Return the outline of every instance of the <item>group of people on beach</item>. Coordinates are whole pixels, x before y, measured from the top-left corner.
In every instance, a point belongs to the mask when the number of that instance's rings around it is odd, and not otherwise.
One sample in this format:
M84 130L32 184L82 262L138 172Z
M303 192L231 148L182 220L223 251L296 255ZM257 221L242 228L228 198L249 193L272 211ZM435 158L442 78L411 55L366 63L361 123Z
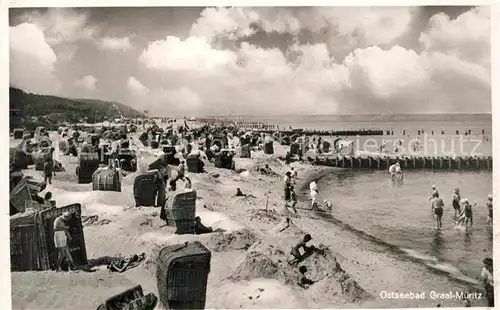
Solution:
M477 205L477 203L471 204L467 198L461 198L460 192L460 188L455 188L452 198L452 205L454 210L454 214L453 218L457 227L463 224L468 227L473 225L473 207ZM431 210L434 215L438 229L442 229L442 218L444 210L444 202L440 195L436 185L432 185L432 191L429 200L431 203ZM488 218L487 223L490 228L493 224L493 197L491 193L487 197L486 205L488 212Z

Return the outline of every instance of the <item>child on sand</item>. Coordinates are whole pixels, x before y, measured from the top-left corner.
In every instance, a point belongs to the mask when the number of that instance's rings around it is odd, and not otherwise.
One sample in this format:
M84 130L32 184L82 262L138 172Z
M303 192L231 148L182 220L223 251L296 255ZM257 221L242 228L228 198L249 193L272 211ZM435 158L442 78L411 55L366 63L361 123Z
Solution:
M324 207L326 211L332 211L332 206L331 202L327 201L329 200L324 200Z
M299 266L300 277L299 275L298 285L303 288L306 289L311 285L315 283L315 282L310 279L306 277L307 267L305 266L301 266L300 268Z
M294 258L290 261L289 262L290 265L298 263L302 260L303 256L300 252L301 247L304 251L304 255L309 249L310 248L306 246L307 242L311 241L312 239L311 235L310 234L306 234L301 241L294 246L292 248L291 253Z

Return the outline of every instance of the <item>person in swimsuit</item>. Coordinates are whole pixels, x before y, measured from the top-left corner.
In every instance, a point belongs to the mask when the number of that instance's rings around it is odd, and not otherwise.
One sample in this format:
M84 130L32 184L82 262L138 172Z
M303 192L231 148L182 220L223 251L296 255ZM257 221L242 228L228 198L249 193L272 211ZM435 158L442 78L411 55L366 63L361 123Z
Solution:
M73 261L68 245L68 241L71 241L72 239L69 229L68 224L67 224L71 217L71 213L65 211L62 215L56 218L53 224L54 234L54 244L58 251L57 271L62 271L62 264L65 258L67 260L69 269L77 270L77 268Z
M286 173L284 179L284 187L285 201L285 205L288 205L288 201L290 200L290 187L292 183L291 172L289 171L287 172Z
M442 199L443 198L440 198L438 193L435 193L432 202L433 208L436 220L437 228L440 229L442 228L442 219L444 203Z
M488 213L488 218L487 223L489 227L493 227L493 195L491 194L488 195L488 200L486 204L487 205Z
M458 216L461 212L460 202L461 198L459 190L459 188L455 188L455 191L452 196L452 203L454 211L454 219L457 219Z
M288 263L291 265L295 263L299 263L302 259L303 258L303 254L299 253L301 248L304 250L304 254L311 249L306 245L310 240L311 242L312 238L310 234L306 234L301 241L294 246L292 248L291 253L293 257L293 259Z
M434 203L433 205L432 200L436 197L436 193L439 197L439 195L436 185L432 185L432 189L431 194L429 200L431 203L431 211L434 215Z
M292 185L291 185L289 187L290 196L290 200L291 204L290 206L295 213L295 214L299 214L298 213L296 209L297 199L296 194L294 190L294 186Z
M467 227L470 221L470 223L471 227L473 224L473 214L472 207L476 205L476 203L473 205L470 204L467 198L465 198L461 201L464 206L463 211L460 216L457 222L457 225L459 225L465 221L465 226Z

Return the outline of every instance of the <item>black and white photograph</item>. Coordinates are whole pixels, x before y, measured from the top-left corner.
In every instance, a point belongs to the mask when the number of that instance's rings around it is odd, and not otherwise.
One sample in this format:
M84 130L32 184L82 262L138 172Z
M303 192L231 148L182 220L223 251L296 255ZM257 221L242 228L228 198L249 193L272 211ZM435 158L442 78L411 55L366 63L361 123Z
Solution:
M8 7L8 27L1 44L8 44L8 68L4 75L2 100L9 101L9 212L9 223L10 269L10 296L12 309L96 309L100 310L207 309L348 309L494 307L494 192L493 187L494 120L492 112L492 5L460 5L382 6L374 1L372 6L286 6L173 6L86 6L81 1L73 7Z

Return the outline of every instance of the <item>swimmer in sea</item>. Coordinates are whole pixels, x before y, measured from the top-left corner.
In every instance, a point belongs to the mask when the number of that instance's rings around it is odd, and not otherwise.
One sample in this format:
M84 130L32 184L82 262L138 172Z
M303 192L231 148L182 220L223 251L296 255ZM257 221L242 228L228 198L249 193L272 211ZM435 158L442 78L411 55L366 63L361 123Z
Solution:
M389 171L391 178L395 178L402 179L403 177L402 168L401 170L400 164L401 163L397 162L396 163L392 165L389 167Z
M455 191L452 196L452 203L454 211L454 219L457 219L458 216L461 212L460 202L461 198L459 190L459 188L455 188Z
M437 186L436 185L432 185L432 189L430 198L429 199L430 202L434 197L435 194L438 194L439 195L437 188Z
M435 215L437 227L439 229L443 228L442 227L442 219L444 203L442 199L443 198L440 198L438 193L437 192L433 195L432 202L432 207Z
M493 227L493 195L491 194L488 195L488 200L486 204L488 209L488 218L487 223L489 227Z
M476 203L473 205L470 204L467 198L463 198L461 202L464 206L463 210L459 217L458 221L456 223L457 226L464 222L466 222L465 223L466 228L470 222L471 227L473 224L473 214L472 207L476 205Z

